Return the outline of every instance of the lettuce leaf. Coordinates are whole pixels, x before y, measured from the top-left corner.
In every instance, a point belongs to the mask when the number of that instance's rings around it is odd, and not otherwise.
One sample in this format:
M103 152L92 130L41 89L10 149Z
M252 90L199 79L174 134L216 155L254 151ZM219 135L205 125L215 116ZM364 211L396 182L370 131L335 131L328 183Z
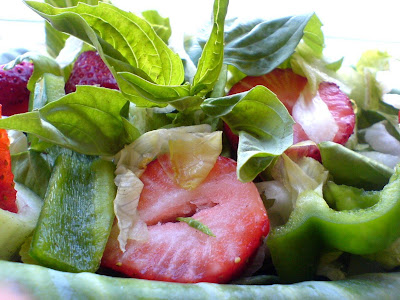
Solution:
M300 193L307 190L313 190L322 196L322 188L328 178L328 171L317 161L308 157L304 157L296 162L292 161L287 155L283 154L277 160L272 169L271 173L274 180L261 182L256 184L259 191L267 199L273 199L273 204L268 209L268 214L271 220L272 227L274 227L285 224L288 220L291 213L295 207L297 199Z
M179 298L192 299L203 299L207 298L214 299L222 297L228 299L273 299L279 298L318 299L341 299L356 298L368 300L390 298L400 293L400 273L367 274L350 278L346 280L332 281L311 281L288 285L277 284L267 285L243 285L206 283L190 284L184 284L127 278L118 278L88 273L73 274L53 270L39 266L0 261L0 285L9 287L12 283L20 291L39 299L92 298L123 299L134 297L144 299L175 299Z

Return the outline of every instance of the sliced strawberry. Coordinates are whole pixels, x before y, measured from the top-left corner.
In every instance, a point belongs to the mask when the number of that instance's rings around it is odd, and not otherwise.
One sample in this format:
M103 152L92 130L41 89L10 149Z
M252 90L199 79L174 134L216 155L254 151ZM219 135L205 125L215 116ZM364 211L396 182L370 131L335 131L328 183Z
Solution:
M110 71L99 55L96 51L86 51L79 55L79 56L75 62L69 78L66 83L65 88L66 94L76 91L76 85L94 85L112 89L119 89L115 79Z
M33 64L30 62L22 62L13 68L8 70L4 70L4 65L0 66L0 103L3 107L3 114L6 116L10 116L14 114L23 113L28 111L29 101L29 97L30 93L27 87L28 81L32 74L33 70Z
M256 251L269 230L269 223L265 209L254 183L242 183L237 180L236 169L236 162L228 158L219 157L214 167L202 184L193 190L186 190L178 186L169 175L171 171L165 161L169 156L162 156L157 160L151 162L141 177L144 187L139 202L138 210L141 217L148 225L149 239L144 242L129 240L124 254L120 249L117 238L119 232L118 227L114 226L103 256L102 265L133 277L154 280L181 282L228 282L244 268L248 260ZM210 236L189 226L187 223L175 221L178 216L190 216L208 227L216 237Z
M14 187L14 177L11 170L11 159L9 149L10 144L6 130L0 128L0 209L6 210L14 213L18 213L18 208L16 202L16 191ZM0 104L0 118L1 116L1 110L2 106Z
M291 69L276 69L267 74L257 77L246 77L233 86L229 93L230 95L248 90L258 85L265 86L275 93L279 99L286 107L296 122L293 127L294 139L293 143L296 147L288 149L287 153L291 156L308 156L320 159L319 150L315 143L323 141L333 141L341 144L345 144L353 132L355 124L355 115L350 101L346 94L342 92L338 86L334 83L324 82L320 84L317 94L312 99L306 91L307 79L294 73ZM231 131L225 128L225 132L234 149L237 149L237 139ZM297 144L306 141L316 142Z
M258 85L262 85L265 86L273 92L282 102L291 114L293 107L307 83L307 79L295 73L289 69L274 69L273 71L267 74L260 76L255 77L253 76L248 76L244 78L232 87L228 94L230 95L246 91Z

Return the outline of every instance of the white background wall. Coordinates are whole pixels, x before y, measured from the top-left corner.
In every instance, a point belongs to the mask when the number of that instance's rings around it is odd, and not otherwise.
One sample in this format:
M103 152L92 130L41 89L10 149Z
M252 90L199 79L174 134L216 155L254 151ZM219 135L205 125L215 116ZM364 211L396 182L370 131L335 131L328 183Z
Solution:
M231 0L229 6L228 17L235 17L239 16L247 18L258 17L264 17L271 18L311 12L315 12L324 24L323 29L325 35L327 47L325 52L328 56L335 57L345 56L345 62L350 64L356 61L363 50L374 48L385 50L400 58L400 18L396 2L391 0L367 1L338 0L334 1L312 0L293 1L281 0L276 1L262 0ZM43 51L44 32L41 18L32 11L20 0L0 0L0 53L12 47L23 47L35 50ZM200 27L204 22L208 21L211 15L213 0L113 0L114 4L124 9L137 13L146 9L157 9L164 17L169 15L175 36L179 36L183 31L191 32Z

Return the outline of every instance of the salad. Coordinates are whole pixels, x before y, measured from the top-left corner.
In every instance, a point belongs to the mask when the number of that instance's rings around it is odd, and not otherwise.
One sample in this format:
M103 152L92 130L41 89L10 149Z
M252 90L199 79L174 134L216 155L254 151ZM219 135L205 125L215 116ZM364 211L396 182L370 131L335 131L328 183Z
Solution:
M270 19L239 20L226 18L229 5L228 0L215 0L212 22L196 35L186 36L180 51L170 44L171 30L170 21L156 11L145 11L141 16L120 9L108 1L23 1L45 20L47 54L28 52L21 54L0 69L0 189L0 293L15 293L34 299L141 298L145 299L264 298L391 298L399 291L400 239L400 162L399 95L393 75L400 62L385 51L367 50L352 68L342 66L342 59L331 61L324 56L324 39L321 20L313 13Z

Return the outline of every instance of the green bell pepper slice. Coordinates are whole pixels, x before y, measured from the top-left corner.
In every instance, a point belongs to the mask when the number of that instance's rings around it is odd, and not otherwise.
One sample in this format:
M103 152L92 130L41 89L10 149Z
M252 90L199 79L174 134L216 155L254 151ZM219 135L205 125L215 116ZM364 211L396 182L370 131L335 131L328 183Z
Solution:
M325 167L333 178L335 183L349 185L367 190L379 190L383 188L393 174L393 169L379 162L365 156L342 145L328 141L319 143L318 145L321 155L322 162Z
M114 183L114 173L115 167L112 162L103 160L97 157L92 157L72 152L61 154L57 157L44 201L44 205L35 230L30 248L29 255L41 265L68 272L95 272L99 267L101 259L111 228L114 219L113 202L116 192L116 187Z
M306 191L299 195L294 211L285 225L273 229L266 240L270 249L273 262L282 282L295 282L312 279L314 277L320 256L323 250L334 249L354 254L362 255L374 253L390 246L400 235L400 168L397 168L389 181L380 192L378 202L369 208L353 210L336 211L330 208L324 199L314 191Z
M332 181L328 181L324 187L323 196L325 200L329 205L332 208L339 211L346 210L351 210L370 207L376 204L379 200L380 191L366 191L362 189L350 186L344 185L338 185Z

